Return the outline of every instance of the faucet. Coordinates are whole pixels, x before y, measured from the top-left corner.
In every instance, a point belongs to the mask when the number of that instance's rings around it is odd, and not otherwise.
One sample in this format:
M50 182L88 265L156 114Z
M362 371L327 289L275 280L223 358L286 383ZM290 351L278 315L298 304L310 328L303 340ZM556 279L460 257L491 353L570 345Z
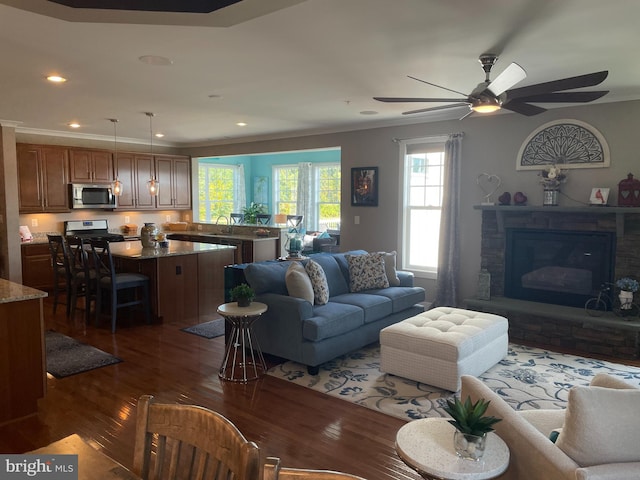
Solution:
M219 215L214 224L219 225L219 220L222 219L220 218L225 219L225 223L227 226L227 228L223 230L221 228L221 233L227 233L231 234L232 232L232 225L230 225L229 218L223 215Z

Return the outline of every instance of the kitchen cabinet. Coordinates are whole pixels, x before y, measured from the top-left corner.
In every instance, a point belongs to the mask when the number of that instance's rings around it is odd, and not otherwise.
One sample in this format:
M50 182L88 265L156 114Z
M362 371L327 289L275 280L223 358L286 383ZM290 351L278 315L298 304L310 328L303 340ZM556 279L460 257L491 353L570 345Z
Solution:
M39 145L17 144L17 159L19 202L19 213L65 212L69 211L68 202L68 185L69 181L68 164L68 149L64 147Z
M0 378L2 378L2 387L0 395L0 425L38 413L38 399L43 398L46 391L45 349L44 340L43 299L47 293L5 280L0 278Z
M53 291L53 274L52 261L48 243L36 243L32 244L21 244L22 262L22 281L23 285L43 290L49 291Z
M139 210L147 210L156 208L156 197L150 195L148 189L147 182L155 176L154 158L150 155L133 153L118 153L115 163L115 174L122 184L122 193L118 198L118 209Z
M157 199L157 208L183 209L191 209L191 181L190 158L178 156L155 156L156 175L160 183L160 187Z
M69 154L69 161L70 179L71 183L111 183L113 180L113 159L110 151L100 150L74 149L70 149Z

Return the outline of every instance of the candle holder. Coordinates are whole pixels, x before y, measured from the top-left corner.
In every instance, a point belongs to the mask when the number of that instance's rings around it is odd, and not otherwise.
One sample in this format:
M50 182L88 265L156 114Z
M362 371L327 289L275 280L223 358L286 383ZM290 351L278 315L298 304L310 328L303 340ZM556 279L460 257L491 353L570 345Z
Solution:
M288 253L288 258L293 259L298 259L302 258L301 251L302 253L302 243L303 235L299 233L292 232L287 234L287 239L286 243L285 248Z

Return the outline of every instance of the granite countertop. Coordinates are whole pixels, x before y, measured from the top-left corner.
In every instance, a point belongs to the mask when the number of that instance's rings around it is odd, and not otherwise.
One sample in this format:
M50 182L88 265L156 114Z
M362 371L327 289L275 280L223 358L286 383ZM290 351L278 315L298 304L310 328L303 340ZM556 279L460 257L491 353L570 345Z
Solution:
M276 236L260 237L253 235L232 234L194 231L181 231L179 232L169 232L167 237L171 239L174 234L182 236L186 236L195 238L200 237L204 239L218 238L223 239L247 241L266 241L280 238Z
M235 246L193 242L179 241L169 241L169 248L143 248L140 241L136 241L114 242L110 243L110 249L113 256L117 257L141 259L149 259L173 256L177 256L202 253L222 250L235 249Z
M8 303L21 301L46 297L48 296L47 292L42 291L3 279L0 279L0 303Z

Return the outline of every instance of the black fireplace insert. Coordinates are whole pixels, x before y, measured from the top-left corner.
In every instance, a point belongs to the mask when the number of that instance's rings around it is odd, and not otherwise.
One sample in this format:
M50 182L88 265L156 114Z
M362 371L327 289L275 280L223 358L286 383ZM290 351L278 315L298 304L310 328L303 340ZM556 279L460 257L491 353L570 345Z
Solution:
M526 229L507 229L505 255L505 296L518 299L578 307L584 306L585 302L599 290L601 285L613 282L615 263L615 232L573 231Z

